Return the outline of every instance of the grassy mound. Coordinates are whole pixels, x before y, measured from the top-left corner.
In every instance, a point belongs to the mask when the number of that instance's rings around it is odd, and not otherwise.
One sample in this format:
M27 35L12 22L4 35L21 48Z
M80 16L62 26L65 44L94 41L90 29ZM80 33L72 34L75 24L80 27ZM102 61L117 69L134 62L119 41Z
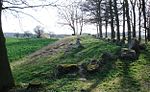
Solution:
M105 63L105 67L104 71L100 71L86 76L87 80L80 80L80 76L76 75L65 75L60 78L58 78L54 76L54 72L56 68L57 65L62 64L79 64L88 62L93 59L99 60L103 52L107 52L116 53L120 47L115 45L116 44L106 42L106 41L95 39L91 37L81 37L81 44L85 47L83 48L78 48L72 49L68 52L66 54L66 49L68 49L68 44L73 43L75 43L75 39L73 37L70 41L66 40L60 42L62 43L56 44L58 45L57 49L54 45L53 49L52 47L47 48L46 51L48 51L55 52L48 55L39 56L36 58L34 57L26 59L24 62L12 68L13 74L17 84L20 85L28 84L30 82L37 81L43 84L44 88L43 90L46 90L46 92L50 92L54 91L59 92L80 92L81 90L85 90L88 92L141 92L148 92L149 90L150 77L149 79L150 71L150 57L149 59L150 51L150 44L146 51L143 51L140 55L139 60L133 61L122 61L120 60L112 61Z

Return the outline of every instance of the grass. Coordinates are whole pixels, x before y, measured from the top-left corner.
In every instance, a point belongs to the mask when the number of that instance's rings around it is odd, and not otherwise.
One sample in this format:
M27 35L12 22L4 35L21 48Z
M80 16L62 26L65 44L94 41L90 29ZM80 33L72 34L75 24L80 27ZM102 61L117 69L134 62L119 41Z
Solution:
M60 64L79 64L84 62L88 62L93 59L95 59L99 60L102 54L102 52L109 52L116 53L120 47L115 45L116 44L106 42L102 40L95 39L90 37L81 37L81 42L84 47L84 48L77 49L73 49L66 54L63 50L63 46L60 51L60 52L54 55L47 55L47 56L34 59L33 60L27 59L26 62L13 68L13 74L17 84L20 85L25 84L23 83L27 84L30 82L37 81L43 83L44 87L47 91L45 92L79 92L84 89L88 91L89 92L149 92L150 80L150 76L149 78L150 72L150 57L149 59L150 53L150 43L148 46L147 51L143 51L140 55L139 60L133 61L124 61L119 59L115 61L109 61L103 66L105 67L104 71L100 71L96 73L90 74L86 76L87 80L83 81L79 80L80 77L77 75L73 76L69 75L65 75L60 78L56 78L53 73L55 70L57 65Z
M10 62L18 60L36 51L37 50L42 48L42 47L52 43L56 41L56 39L44 39L28 38L7 38L6 41L6 45L7 47L9 60Z

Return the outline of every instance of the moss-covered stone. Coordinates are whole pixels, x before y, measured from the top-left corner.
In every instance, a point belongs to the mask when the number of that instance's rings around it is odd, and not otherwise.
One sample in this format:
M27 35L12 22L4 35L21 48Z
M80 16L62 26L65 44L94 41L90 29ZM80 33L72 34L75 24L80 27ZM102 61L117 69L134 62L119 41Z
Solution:
M61 64L59 65L58 65L56 69L57 71L57 75L60 76L65 74L76 73L79 71L79 68L77 64Z
M86 68L88 72L95 72L99 70L99 64L97 60L93 60L88 64L87 64Z
M136 60L138 57L135 50L130 49L126 48L122 48L120 55L120 58L126 60Z

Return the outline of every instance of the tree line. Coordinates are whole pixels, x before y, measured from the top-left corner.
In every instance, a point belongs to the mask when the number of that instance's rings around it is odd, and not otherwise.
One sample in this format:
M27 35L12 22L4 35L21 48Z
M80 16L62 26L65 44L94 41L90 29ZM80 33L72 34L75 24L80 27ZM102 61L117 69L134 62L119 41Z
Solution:
M140 41L141 41L142 35L142 33L146 33L144 35L145 42L150 41L150 9L149 11L150 6L150 2L147 0L86 0L82 5L83 8L82 9L88 14L89 18L88 21L97 25L97 29L98 37L101 38L108 38L108 27L110 27L111 31L111 39L115 39L125 41L127 38L129 44L132 38L136 38ZM105 28L105 34L104 36L102 30L103 25Z

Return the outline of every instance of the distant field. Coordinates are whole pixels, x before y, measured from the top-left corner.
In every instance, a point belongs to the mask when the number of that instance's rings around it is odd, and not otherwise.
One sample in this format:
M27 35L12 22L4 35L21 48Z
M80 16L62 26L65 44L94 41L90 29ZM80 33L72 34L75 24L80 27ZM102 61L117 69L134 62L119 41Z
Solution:
M56 41L56 39L41 39L31 38L33 39L27 38L18 38L20 39L16 38L7 38L6 40L6 44L8 52L8 54L10 62L21 59L22 58L30 54L43 47L44 46L45 46Z

